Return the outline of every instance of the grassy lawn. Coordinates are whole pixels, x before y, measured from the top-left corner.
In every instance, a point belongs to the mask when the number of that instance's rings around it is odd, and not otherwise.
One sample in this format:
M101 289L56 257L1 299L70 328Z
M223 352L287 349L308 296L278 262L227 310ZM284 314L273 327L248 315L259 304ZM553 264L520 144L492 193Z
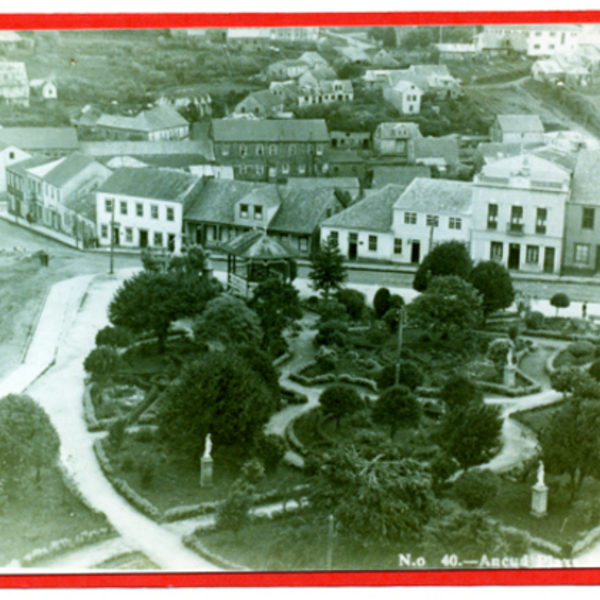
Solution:
M564 402L560 401L552 404L537 407L527 410L521 411L511 414L511 418L512 418L529 428L537 435L539 435L543 429L549 425L556 412L562 408Z
M52 541L64 538L72 538L82 531L97 529L108 525L106 519L93 513L68 491L62 480L58 469L43 471L40 485L32 482L16 493L15 498L10 500L0 516L0 565L5 565L13 559L17 559L37 548L47 547Z
M107 441L103 444L116 476L126 481L132 488L162 511L179 506L197 504L202 502L220 500L227 496L230 486L239 476L239 467L226 459L214 454L214 486L210 488L201 488L199 484L199 464L190 457L181 456L167 446L154 441L139 442L131 435L127 435L121 447L117 449ZM257 493L278 489L285 490L306 482L306 478L296 469L282 464L277 467L275 472L269 474L257 484Z

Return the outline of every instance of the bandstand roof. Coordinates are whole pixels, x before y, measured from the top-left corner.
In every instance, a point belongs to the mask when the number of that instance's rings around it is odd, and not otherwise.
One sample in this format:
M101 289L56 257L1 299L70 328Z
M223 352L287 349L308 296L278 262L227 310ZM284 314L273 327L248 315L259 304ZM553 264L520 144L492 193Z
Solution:
M222 250L228 254L248 260L278 260L295 258L298 254L297 252L286 245L268 236L264 230L253 230L236 238L230 242L222 246Z

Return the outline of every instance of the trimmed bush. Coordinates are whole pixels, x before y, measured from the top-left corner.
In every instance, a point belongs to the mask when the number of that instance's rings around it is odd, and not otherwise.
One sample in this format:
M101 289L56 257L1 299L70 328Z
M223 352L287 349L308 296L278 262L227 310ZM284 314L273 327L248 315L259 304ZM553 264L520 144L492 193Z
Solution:
M399 384L405 386L414 391L418 387L422 386L424 381L424 377L422 372L418 365L412 361L404 360L401 363ZM380 390L384 390L395 385L396 369L396 364L388 364L379 373L377 377L377 385Z
M373 300L373 307L375 311L377 318L382 318L390 308L390 301L391 295L390 291L386 288L379 288L375 294Z
M572 356L578 359L582 358L586 356L593 356L595 352L595 346L590 342L584 340L579 340L568 345L567 350Z
M128 348L133 342L133 335L127 328L119 326L116 327L108 326L98 331L95 340L96 346L107 346L115 348Z
M350 318L354 320L359 320L363 315L366 304L365 295L357 290L345 288L337 291L335 298L336 298L337 302L343 305Z
M488 470L484 469L482 470L471 470L464 473L458 478L454 485L454 491L466 508L470 510L481 508L496 495L498 488L498 475Z
M564 293L558 293L553 295L550 301L551 305L556 308L556 316L560 308L566 308L570 306L570 299L568 295Z
M397 308L401 308L405 306L405 302L402 296L401 296L397 294L392 294L389 299L389 303L390 309Z
M532 311L527 315L525 320L527 328L533 330L538 330L542 327L544 320L544 316L541 312L537 311Z
M348 332L348 327L343 321L335 320L324 322L319 326L318 332L315 338L316 343L320 345L334 345L344 346L346 342L346 336Z
M256 442L256 453L258 457L262 462L266 471L270 472L275 470L282 460L286 452L286 445L282 438L273 434L261 434Z
M84 361L84 370L91 375L92 379L96 380L101 379L115 373L119 368L122 360L115 348L107 346L99 346L90 352Z
M334 320L341 321L345 320L349 317L345 305L334 300L320 302L319 311L322 323Z

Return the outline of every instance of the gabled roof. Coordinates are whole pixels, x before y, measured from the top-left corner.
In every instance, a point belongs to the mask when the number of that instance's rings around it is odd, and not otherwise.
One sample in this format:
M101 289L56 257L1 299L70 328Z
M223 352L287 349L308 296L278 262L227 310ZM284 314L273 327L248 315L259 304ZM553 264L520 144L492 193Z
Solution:
M578 155L577 162L572 180L570 203L600 206L600 195L597 190L600 190L600 150L581 150Z
M26 175L29 169L37 167L51 163L57 159L46 156L40 155L36 155L13 164L6 167L6 169L21 175Z
M410 122L391 122L389 123L382 123L377 126L376 130L378 133L378 137L382 139L406 139L405 131L410 138L421 138L422 136L418 124Z
M538 115L497 115L497 121L501 130L505 133L517 132L524 133L544 133L544 127L540 118Z
M9 79L2 81L2 86L11 85L28 85L28 79L25 64L22 62L4 62L0 61L0 75Z
M214 161L214 153L211 140L206 139L196 140L174 140L152 141L114 141L80 142L80 151L85 154L96 157L133 156L154 156L199 155L209 161ZM0 128L0 139L3 130Z
M393 87L394 90L399 92L406 93L417 93L421 95L424 93L419 87L419 86L414 83L404 80L403 80L396 83Z
M228 243L223 245L222 248L226 253L234 255L241 258L256 260L273 260L293 258L299 255L297 252L289 247L284 243L276 240L268 236L264 230L254 230L240 236Z
M404 190L403 186L389 185L381 190L372 193L364 199L335 215L327 219L321 225L325 227L336 227L350 229L356 229L386 233L391 230L393 219L393 206Z
M472 202L472 183L438 179L416 178L407 188L394 204L394 209L407 210L418 212L428 212L458 214L470 214Z
M389 53L382 49L377 53L375 55L372 60L372 65L377 68L396 68L400 66L400 63L392 57Z
M397 165L399 166L374 166L373 171L372 189L381 189L391 184L407 187L416 177L427 178L431 178L431 167L423 165L405 166Z
M416 161L429 158L443 158L448 165L458 164L460 162L459 155L459 147L457 138L440 138L428 137L426 138L417 138L412 141L414 152L414 156Z
M247 98L243 100L239 103L242 104L248 100L251 99L268 109L272 109L279 106L283 103L283 99L275 94L268 90L260 90L262 91L255 92L246 97Z
M76 129L73 127L6 127L0 129L0 140L25 150L74 150L78 149L78 141Z
M198 182L198 178L180 171L169 170L149 167L145 168L137 168L125 167L116 171L98 188L97 192L125 195L135 197L182 202L193 186Z
M571 172L569 168L533 154L525 154L496 161L486 165L483 167L480 175L476 176L477 180L483 183L489 183L494 181L485 178L492 178L496 179L501 178L507 179L513 177L523 177L540 182L544 182L560 190L564 186L569 185Z
M307 51L300 56L299 60L304 62L310 66L317 65L327 66L328 64L327 60L322 57L318 52L312 51Z
M93 158L77 152L59 160L55 167L43 176L44 181L53 186L59 188L66 184L75 176L95 162ZM108 169L104 169L108 172Z
M223 120L213 119L212 124L212 133L213 139L218 142L329 142L329 136L325 120L319 119L261 120Z
M354 177L291 177L287 179L287 188L309 189L322 188L328 189L351 190L360 191L360 183L358 178Z
M489 143L485 142L479 144L475 150L474 155L475 157L479 157L486 163L507 158L512 156L516 156L520 154L524 151L528 152L538 147L543 146L543 143L539 142L532 142L524 144L516 143L505 143L493 142Z
M182 117L176 109L167 105L162 105L146 111L143 111L134 117L104 114L97 120L96 125L100 127L104 127L145 132L149 132L160 131L180 127L189 126L188 121Z

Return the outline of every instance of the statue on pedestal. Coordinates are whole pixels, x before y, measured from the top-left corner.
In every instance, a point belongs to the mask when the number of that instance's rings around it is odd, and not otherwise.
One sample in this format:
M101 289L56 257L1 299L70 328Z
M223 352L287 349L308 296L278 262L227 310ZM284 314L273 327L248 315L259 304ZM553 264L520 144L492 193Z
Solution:
M211 456L212 444L211 439L211 435L210 433L206 435L205 444L205 448L203 458L212 458Z
M545 488L544 476L545 478L545 471L543 461L540 460L539 463L537 474L537 485L541 487L544 486Z
M204 453L200 460L200 487L211 487L213 484L213 460L211 456L212 445L210 433L205 438L205 448Z

